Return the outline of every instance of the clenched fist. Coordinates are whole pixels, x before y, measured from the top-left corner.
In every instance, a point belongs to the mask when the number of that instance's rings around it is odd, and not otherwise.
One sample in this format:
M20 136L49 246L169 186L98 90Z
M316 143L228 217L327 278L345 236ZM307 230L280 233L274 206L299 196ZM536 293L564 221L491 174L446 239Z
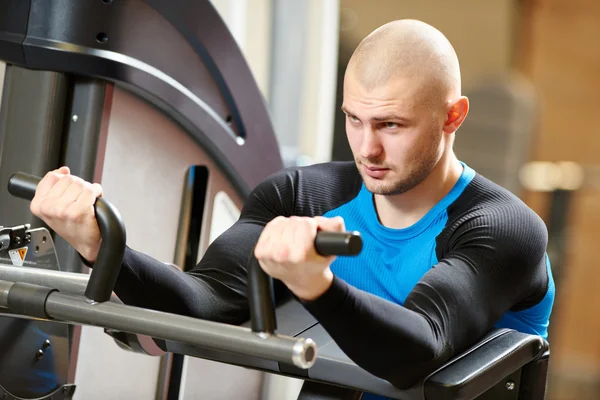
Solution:
M298 297L303 300L314 300L327 291L333 280L333 274L330 270L330 266L336 256L321 256L315 251L314 242L318 231L322 230L326 231L345 232L344 220L340 217L331 218L319 217L293 217L277 217L266 225L255 247L255 256L263 270L272 277L280 280Z
M102 195L102 187L98 184L93 184L75 176L71 175L68 167L61 167L60 169L48 172L38 184L35 195L30 204L30 209L32 213L41 219L54 231L78 251L80 255L90 262L94 262L98 254L101 242L101 238L94 210L94 204L97 198Z

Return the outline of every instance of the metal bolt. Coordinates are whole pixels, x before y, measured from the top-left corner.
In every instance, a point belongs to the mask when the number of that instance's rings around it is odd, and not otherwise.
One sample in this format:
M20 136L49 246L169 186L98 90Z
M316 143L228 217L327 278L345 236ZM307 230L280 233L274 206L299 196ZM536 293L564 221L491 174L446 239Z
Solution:
M44 351L41 349L39 349L36 354L36 360L40 360L44 355Z
M42 346L43 349L49 348L51 345L51 344L50 340L47 339Z
M508 381L506 384L507 391L508 390L514 390L515 386L515 383L512 381Z
M79 121L78 120L78 116L77 115L73 115L72 117L72 121L75 122Z
M20 236L19 238L18 236L14 238L15 245L16 243L17 245L21 243L21 241Z

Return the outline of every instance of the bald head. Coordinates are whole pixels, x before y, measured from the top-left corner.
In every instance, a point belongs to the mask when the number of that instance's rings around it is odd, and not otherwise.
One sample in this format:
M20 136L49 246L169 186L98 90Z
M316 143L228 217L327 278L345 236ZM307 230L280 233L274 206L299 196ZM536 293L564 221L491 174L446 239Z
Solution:
M407 19L394 21L386 24L375 30L361 42L353 54L347 68L346 77L350 77L368 90L376 88L398 79L406 79L420 86L418 93L428 98L421 101L442 101L460 96L461 92L461 82L458 58L451 44L443 34L433 27L421 21Z

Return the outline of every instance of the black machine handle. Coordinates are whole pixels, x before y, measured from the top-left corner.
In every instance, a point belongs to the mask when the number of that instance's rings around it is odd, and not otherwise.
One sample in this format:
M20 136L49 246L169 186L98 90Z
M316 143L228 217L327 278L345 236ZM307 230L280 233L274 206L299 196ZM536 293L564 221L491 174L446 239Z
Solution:
M254 254L250 254L248 268L248 291L250 307L251 327L254 332L266 333L271 334L275 332L276 328L275 305L272 278L265 273L260 266ZM316 252L323 256L329 256L333 255L342 256L354 256L360 253L363 245L361 235L357 232L337 232L321 231L317 233L314 244Z
M94 207L102 241L98 257L93 268L86 288L85 295L88 299L98 302L108 301L111 297L120 269L126 243L126 233L123 221L117 209L103 198L97 198ZM28 200L32 200L35 195L37 186L41 178L22 172L17 172L10 177L8 184L8 190L13 196Z

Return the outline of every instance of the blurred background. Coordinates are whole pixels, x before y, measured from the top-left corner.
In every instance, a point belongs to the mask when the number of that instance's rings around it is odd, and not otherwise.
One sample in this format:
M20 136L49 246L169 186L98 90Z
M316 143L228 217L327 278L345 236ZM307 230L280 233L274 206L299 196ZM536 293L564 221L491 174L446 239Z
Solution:
M600 299L600 271L594 254L600 222L600 137L597 130L600 82L600 47L594 44L600 34L600 2L592 0L493 0L457 0L450 2L439 0L212 0L239 44L268 103L286 165L303 165L331 160L350 160L351 156L346 140L341 105L341 85L347 61L360 40L380 25L395 19L414 18L430 23L442 31L454 45L461 63L464 94L471 99L471 112L457 136L456 151L460 158L481 173L517 194L546 221L550 235L549 252L557 285L557 296L550 329L551 356L549 399L600 399L600 322L596 320Z

